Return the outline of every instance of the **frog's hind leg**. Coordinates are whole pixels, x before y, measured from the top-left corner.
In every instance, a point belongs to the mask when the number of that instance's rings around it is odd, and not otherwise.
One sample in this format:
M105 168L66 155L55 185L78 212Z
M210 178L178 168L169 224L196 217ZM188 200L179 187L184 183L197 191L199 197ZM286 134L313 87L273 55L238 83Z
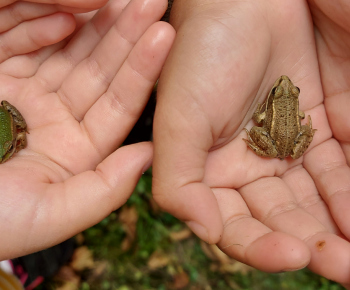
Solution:
M301 126L301 129L298 135L295 140L295 144L292 150L292 152L291 156L293 159L297 159L303 155L309 146L313 138L316 129L312 129L312 123L311 118L312 117L308 116L308 124Z
M248 141L247 139L243 139L250 148L258 155L264 157L269 157L273 158L278 156L278 153L275 146L274 142L269 135L266 130L262 127L260 127L254 126L250 131L246 130L248 137Z

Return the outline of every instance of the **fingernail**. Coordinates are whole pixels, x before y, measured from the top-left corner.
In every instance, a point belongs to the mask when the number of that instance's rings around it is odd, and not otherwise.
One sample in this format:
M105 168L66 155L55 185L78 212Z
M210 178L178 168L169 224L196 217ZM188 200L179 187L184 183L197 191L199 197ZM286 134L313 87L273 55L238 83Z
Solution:
M208 230L204 227L198 223L194 221L189 221L185 223L187 224L187 226L200 238L206 242L209 243L209 239Z

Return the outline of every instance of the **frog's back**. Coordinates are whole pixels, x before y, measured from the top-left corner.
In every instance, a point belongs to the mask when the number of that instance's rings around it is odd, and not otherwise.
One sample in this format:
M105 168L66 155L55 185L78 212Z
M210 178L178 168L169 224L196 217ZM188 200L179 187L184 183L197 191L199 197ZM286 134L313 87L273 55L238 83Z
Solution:
M13 131L12 124L12 117L9 113L9 112L0 107L0 148L2 149L5 143L12 140L12 136L13 134L12 129Z
M270 113L273 124L274 123L271 127L270 136L274 139L276 143L276 147L279 154L278 158L284 158L290 155L296 138L300 130L299 106L299 102L298 98L292 97L290 95L286 95L274 101L271 107L272 108Z

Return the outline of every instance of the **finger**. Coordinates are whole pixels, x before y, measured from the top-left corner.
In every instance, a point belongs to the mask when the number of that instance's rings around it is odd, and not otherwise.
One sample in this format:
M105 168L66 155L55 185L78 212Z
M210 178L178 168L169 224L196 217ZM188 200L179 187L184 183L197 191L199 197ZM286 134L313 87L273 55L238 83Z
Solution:
M342 283L349 281L350 275L348 270L350 251L350 244L341 238L327 231L326 227L319 222L316 218L297 205L293 194L282 180L276 177L270 177L261 179L249 185L243 187L240 192L247 203L253 216L273 230L281 231L294 236L305 242L309 248L311 255L310 266L313 271L329 279ZM330 249L337 249L334 256L331 250L327 250L329 246ZM320 265L314 264L314 259L320 263ZM333 266L331 270L329 266L323 265L330 265L331 262ZM342 255L337 253L343 253Z
M85 116L82 125L94 146L99 152L103 156L107 155L112 150L121 144L127 136L141 114L157 79L173 42L175 35L174 29L168 24L164 22L158 22L151 26L141 38L131 52L109 87L107 92L95 103ZM112 133L116 128L118 132Z
M319 221L299 207L294 195L286 184L278 177L265 177L267 178L262 178L241 188L240 193L250 209L253 217L254 217L268 226L273 225L272 229L281 229L285 228L289 231L295 231L292 233L296 236L301 236L308 237L309 233L322 232L327 230ZM294 181L297 183L300 181ZM292 225L298 225L298 227Z
M33 201L28 202L22 208L23 215L27 214L26 219L18 218L23 224L18 225L23 231L9 231L10 234L2 238L1 246L9 251L1 251L7 256L1 256L0 259L11 258L30 253L49 247L65 240L100 221L127 201L143 172L150 166L152 158L152 143L140 143L120 148L107 158L93 171L87 171L67 179L63 182L42 184L35 187L41 189L41 197L36 206L32 206ZM32 218L36 218L28 227L27 223Z
M53 55L46 61L42 65L36 76L42 83L46 83L48 88L50 88L52 92L57 92L58 88L62 85L63 80L67 77L82 60L88 57L116 20L125 7L125 5L131 0L122 0L118 1L112 1L98 11L83 27L79 27L86 19L86 17L76 17L79 30L68 43L63 43L67 46ZM87 17L92 16L89 12Z
M0 32L4 32L16 26L25 21L31 20L52 14L59 11L57 9L54 5L48 5L35 3L31 3L20 1L22 2L17 2L11 5L6 6L0 9L0 20L1 18L0 27Z
M0 8L3 7L4 7L13 3L18 0L3 0L0 4Z
M28 78L32 77L36 74L42 63L50 57L56 52L64 47L66 41L64 40L58 43L48 46L42 48L33 52L20 55L14 56L6 60L0 64L0 74L17 78Z
M39 49L40 48L59 42L73 32L75 27L75 21L73 15L62 13L57 13L52 15L25 22L20 24L16 27L0 35L0 63L13 56L28 53Z
M198 110L195 114L191 114L185 118L181 110L174 109L173 103L176 99L178 94L182 94L178 87L168 86L168 92L162 92L162 86L159 86L157 106L154 121L154 139L155 153L154 160L152 190L154 198L161 207L183 221L185 221L195 234L208 243L216 243L220 240L223 228L223 224L216 199L210 187L203 182L205 164L209 149L212 145L212 134L204 115L198 115ZM197 106L189 101L187 106L193 111ZM163 102L164 97L168 98L169 102Z
M79 13L86 12L88 11L97 9L103 6L109 0L77 0L73 1L69 0L25 0L23 1L30 2L48 4L52 4L57 6L61 11L63 11L71 13ZM0 7L4 7L13 3L20 0L2 0L0 4Z
M327 233L322 233L315 236L306 241L311 251L311 255L312 257L308 268L314 272L328 279L335 281L344 285L349 284L350 278L349 268L350 252L350 246L348 241L341 238L335 235Z
M58 92L63 102L69 107L76 119L81 120L87 111L93 104L106 90L136 43L150 25L157 21L161 17L165 10L167 5L165 0L151 0L147 1L141 0L134 0L129 3L122 13L113 27L106 35L89 57L77 66L77 67L63 84L61 88Z
M337 226L325 200L321 197L309 173L303 168L299 168L287 173L282 176L282 180L286 182L288 186L293 192L299 206L314 217L327 229L328 233L322 233L316 238L312 237L307 243L309 245L312 256L311 262L308 267L313 271L329 278L334 279L343 284L348 283L349 281L348 269L344 270L345 260L349 258L350 250L349 244L336 236L344 237ZM303 160L308 160L313 154L319 161L319 157L324 154L316 151L323 145L315 147L316 152L311 152L309 156ZM336 212L342 212L341 204L336 204ZM336 249L333 254L328 252ZM346 224L343 219L341 224ZM329 233L336 234L331 236ZM332 154L332 162L334 160ZM313 166L316 164L312 162Z
M342 150L338 142L334 139L330 139L316 147L305 158L305 167L308 171L314 180L318 190L324 200L327 204L336 223L339 227L342 233L348 238L350 238L350 226L348 222L350 215L348 209L350 205L350 170L346 162L346 160Z
M221 237L223 225L218 205L214 194L209 186L203 182L205 171L206 160L208 156L208 152L214 143L212 129L208 115L194 97L198 93L204 99L209 96L201 95L200 83L204 80L195 73L193 79L195 84L199 79L199 89L192 92L182 85L182 81L186 82L192 75L186 67L185 74L180 75L179 71L186 65L178 65L179 57L183 51L176 41L161 75L157 95L157 105L154 120L153 132L155 151L153 167L153 175L152 190L155 201L166 211L186 222L195 234L208 243L217 243ZM178 54L174 53L178 48Z
M246 204L238 192L234 190L221 188L222 189L212 189L217 199L224 224L224 232L222 238L218 244L221 250L231 257L265 272L277 272L294 270L303 268L309 263L310 257L309 249L302 241L290 235L280 232L274 232L269 228L251 216L250 212Z
M297 204L300 207L317 219L327 230L329 232L339 235L341 234L339 229L334 220L327 205L320 195L318 191L312 178L307 170L303 166L298 166L287 172L281 176L282 180L286 183L291 191L292 191Z

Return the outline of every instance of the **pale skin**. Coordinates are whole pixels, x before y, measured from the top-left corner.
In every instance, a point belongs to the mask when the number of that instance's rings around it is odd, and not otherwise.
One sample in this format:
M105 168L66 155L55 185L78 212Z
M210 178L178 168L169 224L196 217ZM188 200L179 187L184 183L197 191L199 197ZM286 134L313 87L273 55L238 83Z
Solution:
M350 236L348 209L349 169L347 163L350 157L347 147L348 133L346 103L348 90L347 79L347 29L342 30L331 24L333 19L345 26L348 19L345 9L334 11L342 1L336 1L332 9L325 7L329 1L321 1L312 9L316 26L316 41L306 1L258 1L176 0L171 22L180 33L161 78L155 123L154 196L162 207L187 223L199 237L209 242L218 244L228 255L264 271L274 272L298 269L308 265L314 272L347 285L350 281L350 248L347 240L340 239L338 235ZM253 126L251 118L258 102L262 103L276 78L284 73L301 89L300 109L312 116L313 126L318 130L306 154L298 160L267 160L255 155L242 140L245 135L243 128ZM51 218L62 225L61 235L67 237L76 230L93 223L91 213L105 215L110 212L110 205L79 209L79 224L66 226L67 217L59 214L69 205L73 214L80 205L73 199L80 194L71 194L69 203L58 202ZM35 227L42 237L52 237L58 242L63 238L42 219ZM31 237L31 249L44 248L42 240ZM20 254L20 245L8 242L7 247L12 253ZM12 237L17 236L20 229L28 224L18 223ZM25 212L33 213L26 200L21 206ZM316 15L318 7L328 12L328 17ZM331 47L335 56L342 55L342 61L337 64L338 57L329 57ZM75 177L75 187L84 185ZM55 242L44 240L47 245ZM108 177L120 177L114 173ZM27 154L24 149L18 154ZM41 212L37 212L36 223Z
M350 289L350 212L349 127L348 104L350 87L349 76L350 5L347 1L318 1L286 0L252 1L176 0L170 19L178 34L161 76L154 125L153 191L155 200L166 210L185 221L198 236L209 243L216 243L227 255L264 271L275 272L298 269L307 266L314 272L341 283ZM252 115L258 104L264 101L274 81L282 74L288 75L295 85L300 88L300 109L312 117L313 128L317 129L313 140L305 154L298 160L287 159L283 160L263 158L254 154L241 139L247 137L243 129L253 127Z
M56 244L95 224L126 202L143 172L151 165L153 152L152 144L148 142L118 148L128 134L140 115L158 77L175 36L175 31L168 23L158 22L167 7L167 2L162 0L112 1L97 12L92 20L74 32L74 37L60 41L74 31L76 23L72 14L59 12L62 7L50 7L44 4L18 2L0 9L0 60L0 99L5 99L14 104L26 120L28 127L28 146L0 167L1 198L0 207L0 220L2 232L0 248L0 260L21 256ZM18 21L8 26L6 15L12 9ZM106 1L94 1L99 3L103 6ZM61 1L62 5L70 1ZM40 26L40 33L36 32Z
M51 12L64 11L70 13L76 13L89 12L95 9L98 9L104 6L108 1L108 0L52 0L2 0L0 4L0 8L3 7L10 8L8 9L13 10L13 6L10 5L13 4L25 5L26 9L16 10L27 19L34 19L31 17L36 16L33 18L39 17L44 15L48 15L51 13L46 13L50 10ZM18 15L20 14L14 14L11 16ZM29 7L30 12L27 12ZM24 4L30 4L29 6ZM5 24L4 20L2 24Z

